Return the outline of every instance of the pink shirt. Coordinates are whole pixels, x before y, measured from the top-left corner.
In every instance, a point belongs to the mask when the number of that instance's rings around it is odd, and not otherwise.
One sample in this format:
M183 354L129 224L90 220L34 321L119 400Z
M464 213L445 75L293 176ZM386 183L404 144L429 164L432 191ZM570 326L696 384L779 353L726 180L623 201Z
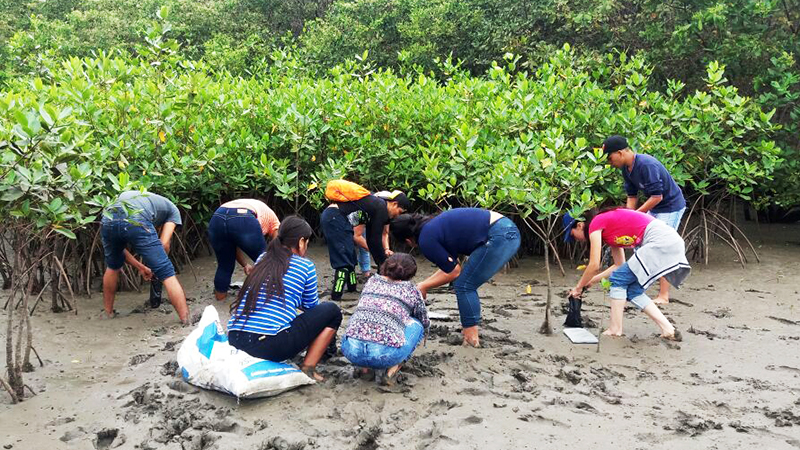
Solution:
M633 247L638 245L641 241L645 232L646 227L655 219L650 215L633 210L622 208L598 214L592 221L589 226L589 232L590 236L594 231L602 230L602 238L605 243L612 247Z
M266 235L271 235L279 228L280 222L276 214L263 202L253 199L236 199L228 202L220 206L227 208L243 208L254 212L262 230L262 233Z

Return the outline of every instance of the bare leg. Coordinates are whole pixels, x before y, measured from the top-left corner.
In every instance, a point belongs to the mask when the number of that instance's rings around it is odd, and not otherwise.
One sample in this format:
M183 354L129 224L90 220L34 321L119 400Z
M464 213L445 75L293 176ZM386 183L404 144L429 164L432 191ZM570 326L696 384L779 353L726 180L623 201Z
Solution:
M479 326L475 325L475 326L464 328L462 329L462 333L465 345L469 345L473 347L480 347L479 336Z
M664 278L659 279L660 287L658 296L653 300L654 303L659 304L669 304L669 299L670 283Z
M676 331L674 327L655 304L651 303L646 307L644 308L643 312L657 324L661 330L661 336L667 338L675 337Z
M185 325L189 325L189 312L184 291L176 276L173 275L163 281L163 285L167 292L167 295L170 301L177 313L181 322Z
M610 325L608 329L602 333L603 335L612 336L622 336L622 324L624 311L626 300L615 299L611 299L611 308Z
M324 381L323 377L315 371L315 367L320 360L326 349L336 333L335 329L326 326L308 347L302 367L303 372L315 379L317 381Z
M214 293L216 300L221 301L225 301L227 297L227 292L219 292L215 290Z
M113 317L113 307L118 284L119 274L119 270L115 270L107 268L103 277L103 296L104 308L106 316L110 318Z

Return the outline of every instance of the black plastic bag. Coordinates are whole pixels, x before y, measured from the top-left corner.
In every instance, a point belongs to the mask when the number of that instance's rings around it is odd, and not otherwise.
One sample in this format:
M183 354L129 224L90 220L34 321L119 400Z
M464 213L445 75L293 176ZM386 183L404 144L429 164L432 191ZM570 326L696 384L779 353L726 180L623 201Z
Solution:
M582 299L569 296L569 308L567 316L563 326L570 328L582 328L583 326L581 315Z
M151 308L157 308L161 305L162 301L162 282L153 278L150 285L150 292L149 303Z

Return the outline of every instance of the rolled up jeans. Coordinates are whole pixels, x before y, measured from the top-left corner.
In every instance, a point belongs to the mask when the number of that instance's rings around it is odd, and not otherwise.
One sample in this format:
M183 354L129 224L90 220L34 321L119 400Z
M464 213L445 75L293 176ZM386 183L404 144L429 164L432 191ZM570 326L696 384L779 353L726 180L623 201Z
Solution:
M404 332L405 336L405 342L403 346L398 348L345 336L342 341L341 348L343 354L350 362L359 367L378 369L386 369L406 361L411 355L423 337L424 329L421 323L417 319L412 319L406 325Z
M358 257L357 255L358 263L359 267L362 274L367 273L371 271L371 262L369 250L361 247L357 247ZM365 228L362 235L366 238L366 230Z
M629 267L627 261L614 271L609 278L611 285L609 293L609 298L617 300L627 300L633 304L640 310L644 309L653 301L645 294L645 290L638 280L636 276Z
M490 226L486 243L473 251L464 265L458 278L453 283L457 299L462 327L466 328L480 324L481 315L480 302L477 289L501 269L516 253L520 245L520 233L516 225L510 219L503 217Z

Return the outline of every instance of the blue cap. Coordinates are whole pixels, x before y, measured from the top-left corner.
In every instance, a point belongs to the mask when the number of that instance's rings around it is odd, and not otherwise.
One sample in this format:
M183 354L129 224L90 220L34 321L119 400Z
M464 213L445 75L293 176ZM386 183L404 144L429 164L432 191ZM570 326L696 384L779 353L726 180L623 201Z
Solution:
M572 217L569 213L565 213L562 219L563 226L564 230L564 242L574 242L574 238L571 234L572 229L574 228L578 221Z

